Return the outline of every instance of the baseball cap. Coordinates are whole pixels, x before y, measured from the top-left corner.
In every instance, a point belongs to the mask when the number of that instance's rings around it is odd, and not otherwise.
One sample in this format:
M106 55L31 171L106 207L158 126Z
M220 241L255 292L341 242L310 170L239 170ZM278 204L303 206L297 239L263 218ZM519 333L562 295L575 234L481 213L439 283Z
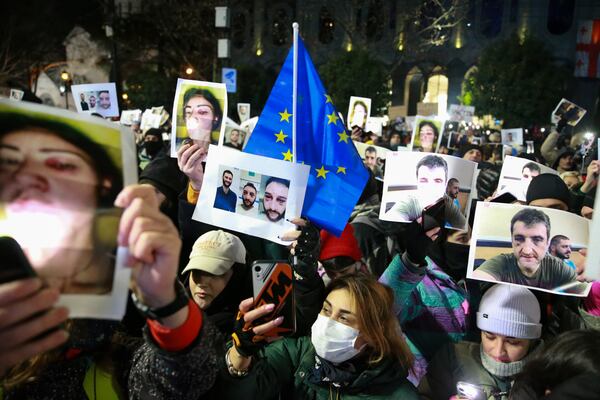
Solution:
M192 270L200 270L215 275L222 275L231 269L235 263L245 264L246 260L246 250L240 239L236 236L230 233L219 230L215 230L206 233L199 237L194 244L190 255L190 259L182 274Z

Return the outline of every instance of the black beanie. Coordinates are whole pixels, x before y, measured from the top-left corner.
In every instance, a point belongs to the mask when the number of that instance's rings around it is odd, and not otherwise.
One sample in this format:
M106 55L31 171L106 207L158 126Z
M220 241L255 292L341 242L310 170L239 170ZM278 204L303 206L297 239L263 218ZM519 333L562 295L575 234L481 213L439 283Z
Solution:
M571 197L569 189L562 179L557 175L549 173L545 173L534 177L529 185L526 195L526 201L528 205L534 200L551 198L552 199L557 199L563 201L569 208L571 203Z

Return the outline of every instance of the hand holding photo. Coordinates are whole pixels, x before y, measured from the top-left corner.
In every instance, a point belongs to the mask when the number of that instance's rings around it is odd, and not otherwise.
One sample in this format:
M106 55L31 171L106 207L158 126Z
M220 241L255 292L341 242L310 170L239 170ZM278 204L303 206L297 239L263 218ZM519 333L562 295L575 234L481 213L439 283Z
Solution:
M576 126L586 113L587 111L568 100L563 98L559 103L552 113L551 118L551 123L557 123L563 118L568 124L572 126Z
M173 120L171 138L171 157L177 157L177 152L186 139L190 139L206 153L210 144L217 144L224 133L225 127L224 121L227 117L227 93L225 84L217 83L178 79L173 108Z
M390 221L409 223L421 217L424 209L443 199L445 206L444 211L446 223L446 227L456 229L465 229L470 203L471 190L474 184L474 176L476 168L476 163L451 156L411 152L391 152L387 154L382 203L380 214L380 219Z
M495 282L516 284L557 294L565 294L577 296L586 296L589 290L586 275L586 258L589 241L589 222L584 218L568 212L554 209L500 203L478 202L475 215L469 258L467 278Z
M11 103L0 101L0 217L0 235L12 236L23 249L34 269L48 286L58 288L61 293L61 302L69 308L73 317L122 318L128 284L129 269L124 268L122 256L117 253L117 234L120 212L113 204L117 195L125 184L135 183L137 176L135 145L130 130L100 119L29 103Z
M200 195L192 219L270 240L282 244L286 244L280 238L285 232L295 229L295 225L287 220L299 217L302 209L308 176L309 166L248 154L225 147L210 146ZM275 176L272 171L277 171Z

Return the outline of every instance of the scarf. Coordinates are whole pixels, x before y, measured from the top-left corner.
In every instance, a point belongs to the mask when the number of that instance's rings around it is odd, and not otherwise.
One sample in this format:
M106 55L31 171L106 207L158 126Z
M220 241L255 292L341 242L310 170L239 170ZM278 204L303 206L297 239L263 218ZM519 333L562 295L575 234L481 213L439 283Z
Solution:
M319 384L325 382L330 384L338 388L346 388L354 382L362 372L364 368L359 368L354 364L355 360L350 360L340 364L336 365L316 355L315 358L315 364L308 372L308 382L315 384Z
M497 361L492 358L485 353L482 346L480 346L480 352L482 364L485 369L490 373L495 376L503 378L510 377L515 375L521 371L525 362L528 358L531 353L527 354L524 358L518 361L506 363Z

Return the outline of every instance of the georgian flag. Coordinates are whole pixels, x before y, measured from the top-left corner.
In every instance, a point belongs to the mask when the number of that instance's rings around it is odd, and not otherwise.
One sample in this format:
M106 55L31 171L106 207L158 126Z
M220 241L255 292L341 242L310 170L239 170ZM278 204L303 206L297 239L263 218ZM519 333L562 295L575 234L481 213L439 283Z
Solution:
M587 20L585 21L580 21L577 33L577 40L575 58L575 65L574 76L579 77L583 77L600 78L600 20Z

